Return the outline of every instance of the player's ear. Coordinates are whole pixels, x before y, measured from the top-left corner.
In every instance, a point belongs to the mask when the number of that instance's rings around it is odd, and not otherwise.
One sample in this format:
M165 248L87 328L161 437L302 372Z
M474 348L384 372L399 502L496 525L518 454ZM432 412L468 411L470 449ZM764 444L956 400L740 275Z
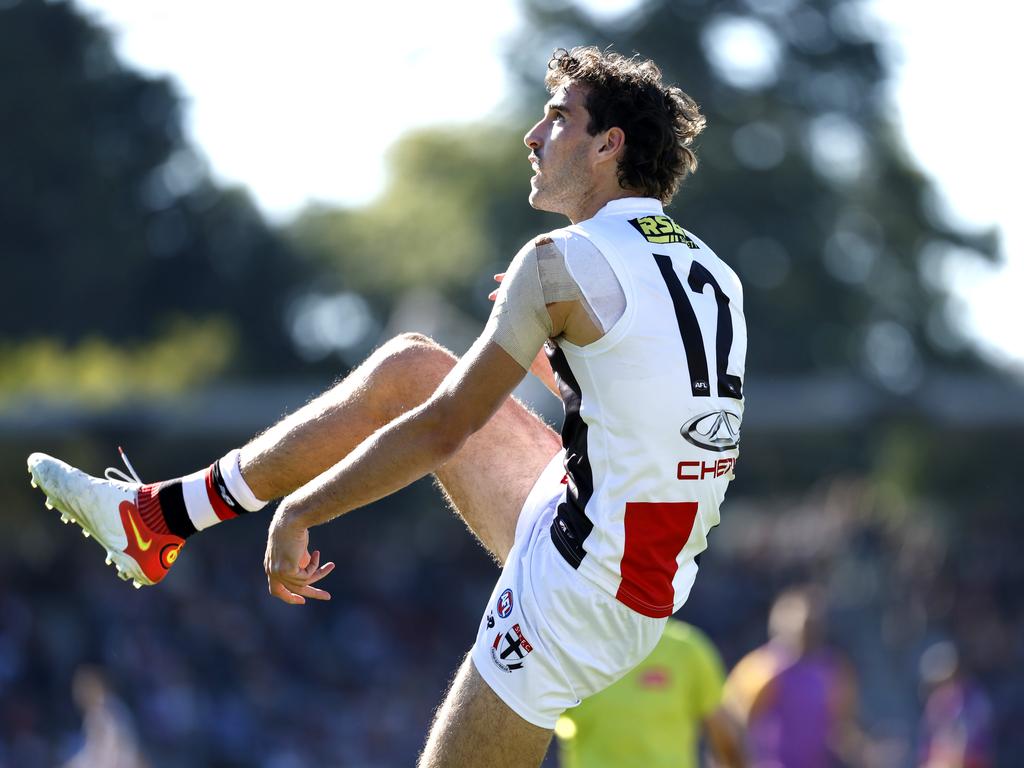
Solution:
M600 159L618 159L624 150L626 140L625 133L621 128L613 126L604 132L604 140L598 149Z

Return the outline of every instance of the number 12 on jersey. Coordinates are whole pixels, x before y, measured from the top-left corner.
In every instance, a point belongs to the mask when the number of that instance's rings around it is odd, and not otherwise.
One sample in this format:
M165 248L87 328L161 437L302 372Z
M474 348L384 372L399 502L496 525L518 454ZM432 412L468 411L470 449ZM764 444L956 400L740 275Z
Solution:
M687 359L692 395L696 397L710 397L709 366L705 354L703 335L691 302L672 265L671 257L660 254L652 254L669 291ZM686 283L693 292L701 294L707 285L712 285L717 304L716 365L718 384L718 396L742 399L742 382L740 377L728 374L727 369L734 336L728 297L710 272L699 262L693 260Z

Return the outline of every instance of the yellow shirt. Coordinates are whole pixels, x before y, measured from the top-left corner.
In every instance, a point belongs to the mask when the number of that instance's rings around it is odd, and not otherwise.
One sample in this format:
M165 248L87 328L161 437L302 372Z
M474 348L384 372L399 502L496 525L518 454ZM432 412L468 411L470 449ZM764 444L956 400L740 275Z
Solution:
M716 650L704 634L692 626L670 619L662 638L649 657L619 681L566 712L559 720L555 730L560 749L560 765L564 768L658 768L662 766L676 768L696 768L700 724L720 703L724 674L722 662Z

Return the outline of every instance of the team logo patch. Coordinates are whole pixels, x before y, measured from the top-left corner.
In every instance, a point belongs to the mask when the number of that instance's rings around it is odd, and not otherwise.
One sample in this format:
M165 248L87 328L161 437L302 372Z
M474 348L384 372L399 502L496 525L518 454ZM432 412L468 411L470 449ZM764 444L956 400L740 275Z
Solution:
M684 230L669 217L664 215L653 215L630 220L628 221L649 243L658 244L685 243L689 249L699 249L698 245L688 236Z
M506 589L500 595L497 602L497 609L499 617L506 618L511 614L513 606L513 595L511 589Z
M499 631L495 636L490 652L494 662L502 671L509 673L522 668L524 660L529 653L533 650L532 646L524 635L519 624L514 624L511 631L503 633Z
M740 437L740 417L731 411L721 410L696 416L681 427L680 433L687 441L696 446L712 451L721 452L733 449L738 446Z

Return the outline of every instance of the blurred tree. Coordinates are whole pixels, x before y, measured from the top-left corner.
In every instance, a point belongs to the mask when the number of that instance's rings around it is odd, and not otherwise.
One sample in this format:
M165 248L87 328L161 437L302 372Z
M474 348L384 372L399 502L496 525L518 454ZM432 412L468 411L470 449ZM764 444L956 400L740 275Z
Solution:
M528 238L544 227L562 226L562 218L534 212L527 203L529 168L519 126L480 125L425 129L405 135L392 149L389 160L389 183L381 198L360 209L311 208L292 225L291 232L297 245L344 276L345 284L386 304L402 291L425 286L438 291L454 303L484 315L490 306L485 297L493 285L490 273L502 270Z
M240 340L239 368L243 371L274 371L295 359L282 320L287 299L307 273L275 232L267 227L245 194L215 187L204 164L184 139L179 98L168 80L145 77L124 68L113 55L108 32L80 15L69 2L24 1L0 3L0 122L5 140L0 144L0 248L4 269L0 290L0 341L46 336L73 343L95 334L120 342L139 342L164 333L175 317L226 318L227 324L245 329L244 333L219 333L196 339ZM196 353L187 359L222 359Z
M83 404L106 406L118 403L127 398L177 396L222 374L227 368L237 341L231 324L223 319L196 320L183 317L169 320L167 328L158 336L147 338L143 344L115 344L103 337L91 336L70 347L50 339L37 339L21 343L0 343L0 403L24 397L76 400Z
M957 337L947 288L937 274L943 259L960 249L992 258L997 247L993 233L974 235L958 231L940 216L934 187L910 162L900 142L892 105L885 98L881 34L864 3L847 0L642 0L621 16L599 19L577 2L525 0L526 30L511 48L511 59L533 107L539 96L546 57L554 47L593 44L653 58L663 69L667 83L677 83L701 104L709 125L698 141L698 153L705 167L686 183L671 213L707 241L744 278L746 315L752 319L748 369L760 374L855 369L894 392L911 391L929 364L975 367L977 360Z

